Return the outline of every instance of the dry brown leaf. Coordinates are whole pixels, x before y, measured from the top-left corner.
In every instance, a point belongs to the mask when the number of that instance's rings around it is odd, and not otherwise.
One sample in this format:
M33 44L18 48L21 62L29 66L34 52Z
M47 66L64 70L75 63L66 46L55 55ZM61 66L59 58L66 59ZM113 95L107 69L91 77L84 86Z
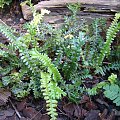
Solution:
M99 113L101 112L98 110L91 110L86 116L84 120L100 120Z
M72 116L73 116L75 109L75 104L73 103L69 103L65 105L64 104L63 109L69 117Z
M37 113L37 112L34 108L30 107L26 107L28 108L23 109L23 114L24 116L29 118L33 118L33 115L34 117Z
M115 113L113 111L109 114L107 109L103 109L105 110L103 112L99 114L100 118L100 120L114 120L115 116Z
M17 103L17 109L18 111L22 111L26 106L27 102L26 103L26 99L23 100L19 103Z
M11 95L11 92L5 89L1 88L0 89L0 106L5 105L8 100L8 99Z
M42 115L41 119L39 120L50 120L50 117L47 115Z
M76 105L75 112L74 111L74 116L78 117L76 118L81 118L87 114L87 110L86 110L81 107Z
M98 108L95 104L94 102L90 101L86 103L86 107L88 110L92 110L93 108L93 110Z
M80 99L80 104L86 103L86 102L90 101L90 99L87 95L83 95L81 101Z

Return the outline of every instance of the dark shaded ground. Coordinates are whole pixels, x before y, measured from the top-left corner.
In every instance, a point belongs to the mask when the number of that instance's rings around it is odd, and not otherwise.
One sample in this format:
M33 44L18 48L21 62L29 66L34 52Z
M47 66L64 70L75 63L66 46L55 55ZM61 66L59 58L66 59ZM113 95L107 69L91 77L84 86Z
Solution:
M80 104L76 104L69 102L70 101L66 98L63 98L59 103L57 108L58 112L58 120L120 120L120 113L119 108L115 107L115 105L113 105L113 103L104 98L102 94L101 95L91 98L88 96L84 95L80 101ZM0 89L0 120L48 120L50 119L47 114L45 110L45 101L42 99L35 100L32 96L30 96L26 98L21 100L17 100L14 96L12 96L10 92L6 90ZM17 31L22 32L22 26L26 21L23 19L20 7L18 1L14 1L11 6L6 6L5 9L1 10L0 13L0 19L1 19L7 24L11 26L17 30ZM8 42L6 38L2 35L0 33L0 42L5 43L7 43ZM5 96L10 96L8 100L4 99L7 97ZM7 103L4 102L8 101L7 102Z

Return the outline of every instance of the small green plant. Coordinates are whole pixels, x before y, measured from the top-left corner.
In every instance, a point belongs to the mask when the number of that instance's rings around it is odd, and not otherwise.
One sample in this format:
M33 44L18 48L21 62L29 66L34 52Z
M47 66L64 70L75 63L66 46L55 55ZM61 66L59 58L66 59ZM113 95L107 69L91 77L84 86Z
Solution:
M101 89L105 91L103 92L105 96L106 97L113 101L114 104L115 102L116 106L120 106L120 86L118 85L117 84L117 75L116 75L112 73L108 78L108 81L98 83L96 86L91 89L87 89L89 95L94 95L98 94Z
M13 0L0 0L0 8L3 8L5 4L9 5L12 1Z
M43 17L45 13L48 13L49 11L41 9L41 14L36 14L36 11L33 15L33 20L29 23L27 25L27 33L22 34L18 34L17 36L14 35L14 31L9 27L5 24L0 23L1 33L5 35L9 40L10 41L8 45L0 44L1 52L2 61L0 62L8 62L6 65L10 68L9 70L5 69L4 68L4 64L2 67L1 65L2 82L4 86L9 86L13 93L19 98L27 96L30 92L32 90L36 98L42 96L41 93L43 93L43 96L46 101L48 114L51 116L51 120L55 120L57 116L56 108L57 106L57 102L62 96L67 95L63 91L58 85L58 83L62 82L62 78L57 68L52 63L50 58L44 53L39 49L40 47L38 43L38 39L37 34L39 33L38 24L40 24ZM6 51L3 50L3 48L6 48ZM12 57L12 62L9 62L10 61ZM25 81L27 80L28 82Z
M116 13L115 16L115 17L112 23L107 31L106 38L106 42L105 42L103 47L100 52L100 55L98 59L98 65L102 64L103 61L106 55L106 54L110 54L111 46L111 44L116 36L117 33L120 29L120 22L119 21L120 17L120 13Z

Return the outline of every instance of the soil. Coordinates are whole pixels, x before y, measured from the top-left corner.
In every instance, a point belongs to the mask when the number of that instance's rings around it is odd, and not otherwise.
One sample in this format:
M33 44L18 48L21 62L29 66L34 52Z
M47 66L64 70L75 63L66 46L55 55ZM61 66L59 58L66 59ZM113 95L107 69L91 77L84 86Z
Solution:
M95 96L91 98L89 96L85 95L81 96L81 101L80 99L79 104L71 103L68 99L67 97L62 98L62 100L60 100L57 108L58 114L58 119L56 120L120 120L120 114L119 107L116 107L112 102L105 98L104 97L101 93L99 96ZM42 99L34 99L32 95L25 98L21 100L16 99L14 96L12 96L10 92L6 90L0 89L0 120L48 120L50 119L45 109L45 101ZM14 28L20 32L24 32L22 29L23 24L27 21L23 19L23 18L20 6L20 3L16 0L9 6L5 6L5 8L1 10L0 11L0 19L6 23L8 25ZM0 33L0 42L4 43L5 44L7 43L7 39L2 35ZM10 96L6 104L4 98L2 102L2 100L6 95L9 96ZM1 95L1 94L4 90L4 95Z

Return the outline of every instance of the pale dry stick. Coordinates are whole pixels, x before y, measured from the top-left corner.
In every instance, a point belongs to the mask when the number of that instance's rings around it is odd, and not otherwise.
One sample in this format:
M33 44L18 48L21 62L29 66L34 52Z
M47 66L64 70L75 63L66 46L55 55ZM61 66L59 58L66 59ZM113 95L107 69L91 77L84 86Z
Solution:
M22 118L20 114L15 106L9 98L9 101L14 109L16 113L19 118Z
M6 23L0 19L0 23L4 24L5 26L6 24Z

